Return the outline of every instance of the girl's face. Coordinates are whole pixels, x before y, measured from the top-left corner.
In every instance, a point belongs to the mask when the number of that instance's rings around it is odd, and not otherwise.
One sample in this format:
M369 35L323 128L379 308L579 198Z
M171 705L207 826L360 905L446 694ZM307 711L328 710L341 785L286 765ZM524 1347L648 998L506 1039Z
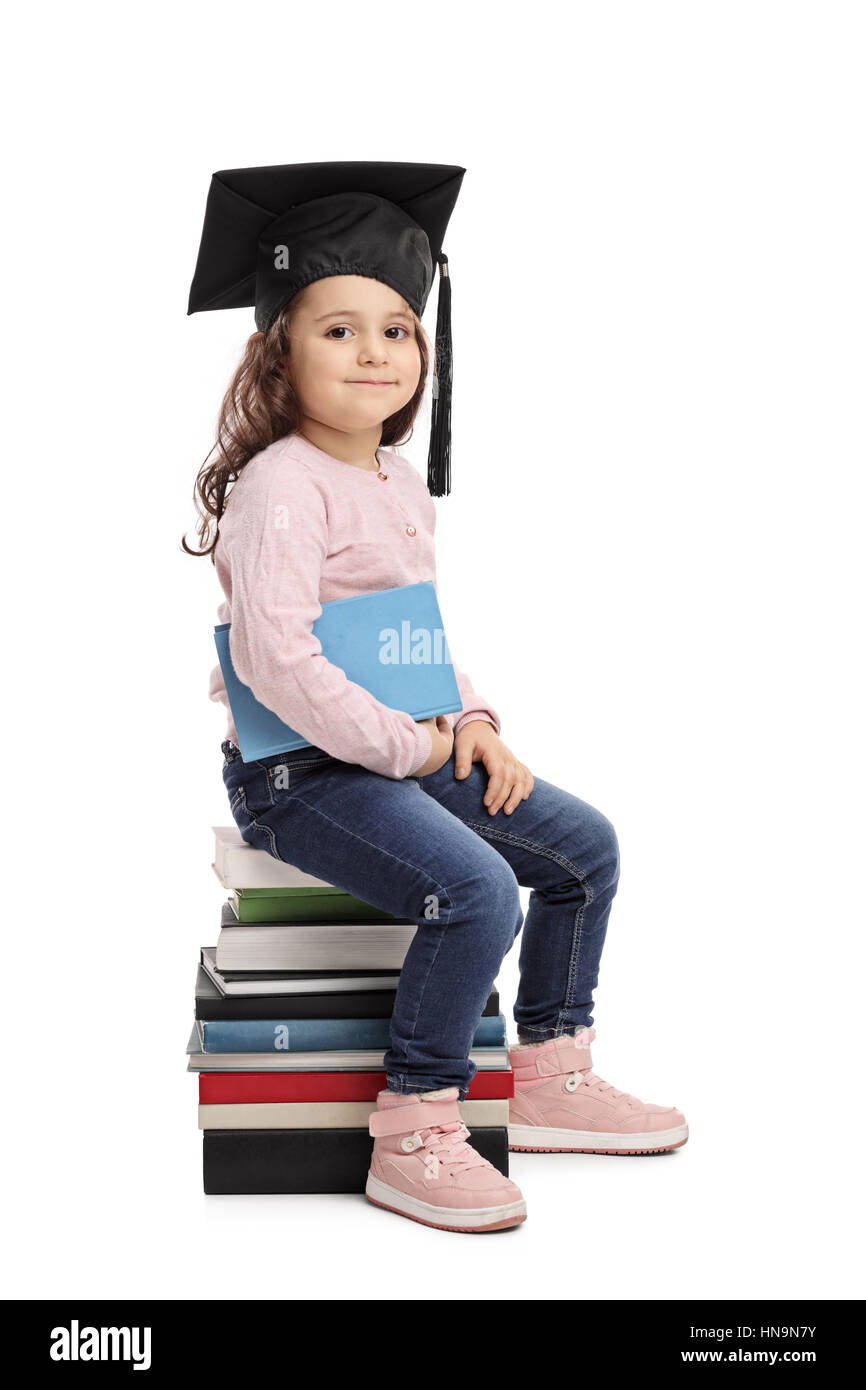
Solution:
M413 317L406 302L392 288L372 278L339 274L316 281L304 290L292 319L287 369L304 415L334 429L350 433L372 430L411 401L418 386L421 364Z

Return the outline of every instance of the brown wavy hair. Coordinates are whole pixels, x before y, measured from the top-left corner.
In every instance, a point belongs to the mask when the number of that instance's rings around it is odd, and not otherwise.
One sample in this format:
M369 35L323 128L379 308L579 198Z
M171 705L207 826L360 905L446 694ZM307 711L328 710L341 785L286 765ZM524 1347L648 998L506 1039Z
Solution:
M292 318L304 295L303 289L279 312L267 332L256 332L248 339L243 356L221 404L217 426L217 438L198 473L192 496L198 513L196 528L200 541L199 549L192 549L182 537L181 546L186 553L201 557L210 554L212 563L229 490L252 457L278 439L299 430L301 416L299 404L287 372ZM418 386L412 398L404 407L383 422L380 446L391 446L409 440L426 385L430 352L429 344L419 319L412 313L421 364Z

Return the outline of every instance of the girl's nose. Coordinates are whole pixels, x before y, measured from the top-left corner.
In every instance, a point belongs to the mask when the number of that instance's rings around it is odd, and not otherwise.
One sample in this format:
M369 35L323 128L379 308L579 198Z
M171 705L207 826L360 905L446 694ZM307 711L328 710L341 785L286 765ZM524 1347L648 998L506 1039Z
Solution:
M376 338L367 341L362 341L359 345L359 360L365 362L375 362L381 364L388 361L388 355L385 350L385 346L380 339Z

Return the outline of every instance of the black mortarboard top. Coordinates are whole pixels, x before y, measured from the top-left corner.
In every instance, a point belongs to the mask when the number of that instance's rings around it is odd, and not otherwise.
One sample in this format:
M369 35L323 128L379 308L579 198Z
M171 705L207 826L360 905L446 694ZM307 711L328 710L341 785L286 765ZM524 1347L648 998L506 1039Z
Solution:
M461 166L355 161L278 165L219 171L212 175L196 267L190 291L188 312L254 306L257 329L266 332L278 310L303 288L318 279L339 274L365 275L382 281L402 295L419 318L423 315L438 263L440 274L435 337L436 371L432 385L432 411L427 486L433 497L450 493L450 423L452 360L448 258L440 249L465 171Z

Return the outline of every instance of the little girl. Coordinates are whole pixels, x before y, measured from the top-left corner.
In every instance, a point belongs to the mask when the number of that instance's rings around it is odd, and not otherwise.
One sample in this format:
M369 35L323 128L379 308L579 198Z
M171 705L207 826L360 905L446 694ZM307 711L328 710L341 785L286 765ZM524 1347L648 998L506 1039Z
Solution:
M218 621L231 624L231 657L237 676L311 746L248 763L242 760L219 666L212 673L210 695L228 706L223 775L234 818L245 841L397 916L418 921L400 976L384 1064L387 1082L368 1125L375 1141L365 1195L375 1205L445 1230L480 1232L518 1225L527 1213L521 1190L474 1150L459 1111L476 1070L468 1051L499 968L522 928L519 987L514 1010L518 1042L508 1050L515 1092L510 1104L509 1147L517 1151L637 1154L678 1148L689 1136L681 1111L644 1103L597 1077L591 1066L593 992L619 872L618 843L610 821L585 801L534 776L501 739L499 714L455 665L462 710L422 722L382 704L325 658L311 629L326 601L435 579L433 497L449 491L450 285L441 243L464 171L453 166L354 163L300 165L227 171L213 177L189 312L255 303L257 326L222 405L215 458L198 477L200 554L211 554L225 595ZM430 359L420 321L438 261L441 271L428 486L394 445L407 439L421 403ZM533 889L524 923L518 886Z

